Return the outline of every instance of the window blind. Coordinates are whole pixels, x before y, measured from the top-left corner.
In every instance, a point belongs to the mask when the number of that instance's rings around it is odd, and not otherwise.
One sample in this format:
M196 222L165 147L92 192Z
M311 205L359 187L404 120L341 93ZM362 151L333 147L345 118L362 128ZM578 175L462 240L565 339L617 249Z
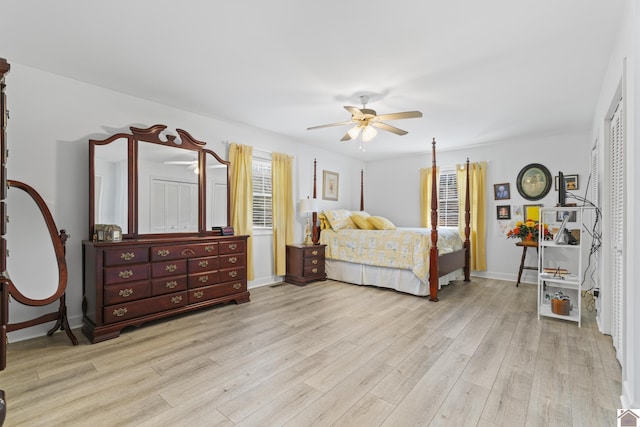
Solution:
M271 161L257 158L253 158L252 163L253 202L253 226L259 228L272 228L272 186Z
M456 172L455 169L441 169L439 176L438 203L438 226L446 226L457 227L459 219L459 211L458 196Z

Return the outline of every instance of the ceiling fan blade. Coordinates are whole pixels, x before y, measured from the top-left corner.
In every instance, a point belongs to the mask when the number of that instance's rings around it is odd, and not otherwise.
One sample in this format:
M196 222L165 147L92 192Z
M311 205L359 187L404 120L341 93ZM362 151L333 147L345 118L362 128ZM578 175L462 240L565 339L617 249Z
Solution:
M391 132L398 135L406 135L408 132L404 130L398 128L381 122L371 122L370 125L377 128L387 131Z
M352 139L352 138L348 131L341 139L340 141L348 141Z
M406 112L403 112L377 115L376 120L386 121L384 120L393 120L413 118L419 118L423 116L420 111L410 111Z
M344 106L345 109L353 115L351 116L360 117L364 117L364 112L360 109L356 107L350 106Z
M169 165L188 165L197 164L197 161L165 161L162 163Z
M348 124L354 123L351 121L343 121L345 122L340 122L322 125L310 127L307 128L307 130L311 130L316 129L330 127Z

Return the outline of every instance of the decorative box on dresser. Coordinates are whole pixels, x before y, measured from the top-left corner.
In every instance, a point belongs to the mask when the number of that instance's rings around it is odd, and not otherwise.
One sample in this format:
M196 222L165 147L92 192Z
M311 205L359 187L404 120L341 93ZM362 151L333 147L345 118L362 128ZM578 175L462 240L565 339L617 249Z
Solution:
M246 249L247 235L203 238L175 238L113 242L100 242L84 241L84 267L83 333L94 343L117 337L123 328L201 308L229 302L243 303L249 301L250 295L247 290L246 271Z
M300 285L305 285L312 282L326 280L325 263L325 249L326 245L311 245L295 244L286 246L286 269L285 282Z

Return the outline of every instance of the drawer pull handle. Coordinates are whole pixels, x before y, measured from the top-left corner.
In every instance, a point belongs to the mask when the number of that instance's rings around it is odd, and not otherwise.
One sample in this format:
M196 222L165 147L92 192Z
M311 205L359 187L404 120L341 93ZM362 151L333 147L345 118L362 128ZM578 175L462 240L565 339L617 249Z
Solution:
M197 264L201 267L205 267L208 266L208 261L206 260L202 260Z
M181 302L182 300L182 296L175 296L171 298L171 302L175 304L177 304Z
M312 253L313 257L314 256L318 255L318 251L317 250L313 250Z
M231 277L235 278L237 276L238 272L235 270L233 270L228 273L229 277Z
M313 268L312 270L312 274L313 272L314 274L318 272L318 269L317 268Z
M237 248L237 244L233 243L231 244L229 244L228 247L230 250L236 250Z
M199 282L204 283L208 281L208 275L203 275L205 276L200 276L198 279Z
M163 257L165 257L169 255L170 253L170 251L166 249L160 249L162 250L158 250L157 255Z
M205 247L205 252L209 252L207 253L213 252L215 248L214 247L213 245L209 245Z
M233 287L235 290L239 290L241 287L242 286L241 283L235 283L234 282Z
M134 273L133 272L132 270L126 270L124 271L120 271L118 275L121 278L126 279L132 277Z
M181 253L183 256L187 256L194 255L195 253L192 249L186 248L188 249L184 249Z
M127 297L131 296L134 292L133 289L129 288L131 289L121 289L119 292L119 296L123 297Z
M169 272L173 272L177 270L178 266L174 264L175 265L167 265L165 269Z
M197 291L193 293L193 296L198 299L202 298L204 296L204 292L202 291Z
M121 254L121 259L126 260L124 261L129 261L135 258L135 254L132 252L126 252Z
M116 309L113 311L113 315L117 317L121 317L125 315L127 313L127 309L126 307L124 308L120 308Z
M316 265L318 262L318 260L317 259L313 259L312 262L312 264Z
M171 282L166 282L166 288L170 289L174 289L178 285L177 281L169 281Z
M233 256L235 257L230 257L228 260L229 263L233 264L237 262L237 257Z

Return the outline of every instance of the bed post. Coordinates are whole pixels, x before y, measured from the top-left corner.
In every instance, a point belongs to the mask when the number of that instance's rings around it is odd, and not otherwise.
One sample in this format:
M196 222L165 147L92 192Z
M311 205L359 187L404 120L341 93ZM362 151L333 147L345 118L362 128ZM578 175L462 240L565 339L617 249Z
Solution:
M470 279L470 178L470 165L469 158L467 158L466 165L466 184L465 207L465 226L464 231L465 237L464 244L465 252L464 281L469 283Z
M317 245L319 241L320 233L319 226L317 225L318 217L318 213L313 211L312 216L312 242ZM318 160L314 159L313 174L313 199L317 199L316 186L316 171L317 161Z
M432 145L432 158L431 205L431 222L432 226L431 235L430 260L429 285L430 285L430 301L438 302L437 296L439 279L438 268L438 249L437 245L438 237L438 231L437 229L438 215L437 211L438 207L438 200L436 178L437 180L436 167L437 169L436 156L436 143L435 138L433 138Z
M361 169L360 180L361 178L360 189L360 211L364 211L364 207L363 182L363 169Z

